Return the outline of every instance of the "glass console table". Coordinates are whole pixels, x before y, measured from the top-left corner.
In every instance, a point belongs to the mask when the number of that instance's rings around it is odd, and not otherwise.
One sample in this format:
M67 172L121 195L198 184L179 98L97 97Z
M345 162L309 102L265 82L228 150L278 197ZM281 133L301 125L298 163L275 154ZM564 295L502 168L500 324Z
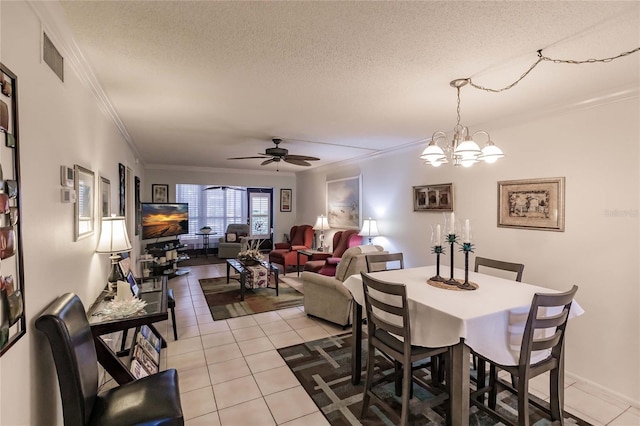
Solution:
M106 287L90 307L87 314L91 328L99 362L112 377L120 384L126 383L135 380L127 365L120 359L119 355L127 355L128 350L115 353L101 336L112 333L140 327L146 325L162 340L162 348L166 347L166 341L153 325L154 323L168 319L167 282L167 275L144 278L139 284L140 290L140 298L146 302L145 308L133 314L122 316L114 316L104 313L111 299L111 295Z

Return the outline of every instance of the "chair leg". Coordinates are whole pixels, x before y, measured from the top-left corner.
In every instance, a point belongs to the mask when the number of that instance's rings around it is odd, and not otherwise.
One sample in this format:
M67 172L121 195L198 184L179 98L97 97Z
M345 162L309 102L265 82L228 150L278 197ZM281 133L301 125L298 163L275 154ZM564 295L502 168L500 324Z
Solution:
M488 404L490 409L495 410L497 401L497 389L498 385L497 380L497 370L496 366L492 363L490 363L489 382L490 389L489 392Z
M396 396L401 396L402 388L402 384L403 376L397 372L402 371L402 365L398 360L394 361L394 371L396 375L395 380L395 390Z
M366 369L366 377L363 396L361 413L360 417L364 418L368 409L369 404L370 400L369 392L371 388L373 383L373 379L375 364L375 349L372 345L368 345L368 355Z
M485 387L486 383L486 364L484 359L479 359L474 354L473 359L476 366L476 372L477 376L476 383L476 389L479 390ZM484 403L484 393L477 395L476 400L480 403Z
M563 423L561 394L563 383L561 383L560 370L559 368L555 368L550 371L550 401L549 399L551 419L553 421L559 421L562 425Z
M403 383L402 398L402 403L401 420L400 425L404 426L408 424L409 410L409 402L411 398L412 382L412 372L411 363L409 359L403 367L403 375L402 379Z
M171 314L173 330L174 340L178 341L177 331L177 327L175 313L175 308L171 308Z
M518 393L518 426L529 426L529 410L528 377L520 377L518 381L518 385L517 389Z

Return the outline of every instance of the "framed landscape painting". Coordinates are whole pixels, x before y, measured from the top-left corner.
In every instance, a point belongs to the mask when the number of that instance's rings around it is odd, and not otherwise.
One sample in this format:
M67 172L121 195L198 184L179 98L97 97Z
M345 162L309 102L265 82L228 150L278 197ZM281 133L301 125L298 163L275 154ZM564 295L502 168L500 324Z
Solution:
M335 180L327 181L327 220L331 228L348 229L360 229L361 205L361 176L359 176Z
M532 229L564 232L564 199L565 177L549 178L503 181L498 182L498 226L526 229Z

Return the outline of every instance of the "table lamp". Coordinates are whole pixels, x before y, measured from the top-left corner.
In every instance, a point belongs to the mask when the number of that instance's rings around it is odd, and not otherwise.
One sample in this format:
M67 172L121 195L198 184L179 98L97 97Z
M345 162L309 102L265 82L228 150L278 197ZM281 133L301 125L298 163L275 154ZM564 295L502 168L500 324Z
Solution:
M327 218L323 215L317 216L317 220L313 227L314 230L319 230L320 232L320 246L317 251L324 251L324 229L329 229L329 226Z
M101 231L99 241L96 250L97 253L111 253L111 270L107 278L110 290L115 292L115 287L118 280L124 280L125 278L118 264L120 257L119 252L131 251L132 247L126 231L126 222L124 217L119 217L113 216L111 217L103 217L101 223Z
M370 246L372 243L372 237L379 236L380 234L378 230L377 224L376 220L370 218L363 220L363 224L361 229L358 235L368 237L368 242Z

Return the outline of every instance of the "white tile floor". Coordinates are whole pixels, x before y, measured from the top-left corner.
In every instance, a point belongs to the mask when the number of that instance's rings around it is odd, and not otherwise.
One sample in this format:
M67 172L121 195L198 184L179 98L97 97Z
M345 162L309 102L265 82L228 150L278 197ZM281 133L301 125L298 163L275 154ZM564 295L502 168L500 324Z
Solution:
M170 322L156 324L169 341L167 350L162 351L163 359L162 366L179 370L181 397L187 426L220 425L224 426L265 425L312 426L329 424L281 358L276 349L344 332L342 328L306 316L302 307L293 308L214 322L207 307L198 279L224 276L224 265L190 266L191 273L169 280L169 286L174 289L179 340L174 342ZM567 409L595 425L630 426L640 425L640 410L578 382L566 380L565 403ZM532 380L531 392L542 398L548 398L548 379L542 377Z

